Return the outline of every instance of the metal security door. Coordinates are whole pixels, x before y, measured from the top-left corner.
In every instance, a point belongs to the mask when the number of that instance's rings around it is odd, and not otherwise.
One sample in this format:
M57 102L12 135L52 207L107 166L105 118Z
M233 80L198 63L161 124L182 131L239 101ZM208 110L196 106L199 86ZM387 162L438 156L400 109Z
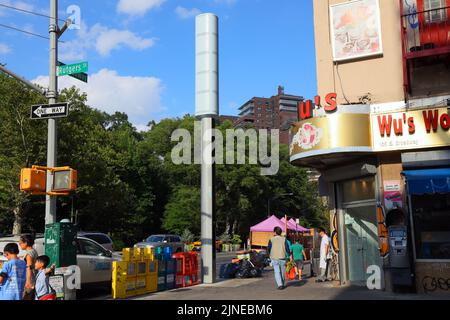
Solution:
M345 215L346 237L348 269L348 276L349 280L353 282L358 281L362 281L364 277L363 270L363 266L364 262L363 257L363 249L361 233L361 228L351 213L346 210Z
M368 204L361 206L357 206L345 208L346 239L347 249L348 268L349 278L350 282L359 283L364 286L368 277L367 270L370 265L379 265L379 254L376 222L375 219L376 208L375 204Z

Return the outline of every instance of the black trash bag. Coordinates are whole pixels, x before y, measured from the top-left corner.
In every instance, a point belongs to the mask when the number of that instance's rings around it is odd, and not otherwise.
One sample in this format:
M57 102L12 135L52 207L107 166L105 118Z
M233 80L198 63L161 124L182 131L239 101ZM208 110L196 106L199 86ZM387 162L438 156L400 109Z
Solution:
M252 268L250 272L250 276L253 278L257 278L262 276L262 269L258 268Z
M262 275L262 269L260 268L256 268L253 264L246 260L241 260L239 269L236 274L236 278L242 279L249 278L261 277Z
M246 260L241 260L240 264L239 265L239 269L236 274L236 278L242 279L251 277L251 275L250 273L253 268L250 262Z
M223 279L230 279L235 278L236 274L238 271L240 267L240 265L231 263L227 264L221 265L219 277Z
M256 252L257 251L252 251L250 254L250 260L255 267L255 268L260 269L262 270L270 265L270 258L266 251Z

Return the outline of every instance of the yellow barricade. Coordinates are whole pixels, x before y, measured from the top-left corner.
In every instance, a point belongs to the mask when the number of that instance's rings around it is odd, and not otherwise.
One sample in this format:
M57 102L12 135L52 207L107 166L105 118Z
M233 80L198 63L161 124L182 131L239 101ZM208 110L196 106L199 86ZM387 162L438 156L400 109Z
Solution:
M154 253L153 248L147 248L143 249L139 248L127 248L122 251L122 261L113 262L112 275L112 287L113 299L123 299L139 295L148 294L157 291L157 284L158 262L154 257Z
M132 252L132 248L124 248L122 251L122 261L131 261Z
M143 261L144 259L144 249L138 248L133 248L133 261L139 262L137 261Z
M146 291L149 292L157 292L158 272L158 260L156 259L152 259L154 260L148 261L147 269L147 273L146 277L147 281L146 285Z
M153 247L147 247L145 248L144 249L144 259L147 260L153 260L151 261L155 260L155 251Z

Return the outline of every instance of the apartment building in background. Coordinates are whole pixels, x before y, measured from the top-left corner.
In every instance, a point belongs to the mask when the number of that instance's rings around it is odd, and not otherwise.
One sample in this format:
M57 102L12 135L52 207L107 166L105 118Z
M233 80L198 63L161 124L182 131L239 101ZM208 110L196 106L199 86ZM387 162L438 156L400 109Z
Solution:
M277 94L269 98L259 97L254 97L242 105L239 109L239 119L234 123L238 127L252 126L256 129L280 129L280 143L285 144L289 144L289 130L291 125L298 121L298 106L299 102L303 101L303 97L299 96L286 94L283 87L279 85Z

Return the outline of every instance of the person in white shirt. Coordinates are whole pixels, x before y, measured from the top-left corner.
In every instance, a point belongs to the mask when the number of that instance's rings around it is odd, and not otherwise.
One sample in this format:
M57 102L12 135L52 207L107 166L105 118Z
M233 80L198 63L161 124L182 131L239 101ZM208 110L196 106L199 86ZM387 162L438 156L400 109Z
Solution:
M315 281L318 282L324 282L329 280L328 278L328 274L329 264L331 259L330 240L327 234L326 233L325 229L321 228L319 228L319 234L321 238L320 257L320 265L319 263L320 274L319 279Z

